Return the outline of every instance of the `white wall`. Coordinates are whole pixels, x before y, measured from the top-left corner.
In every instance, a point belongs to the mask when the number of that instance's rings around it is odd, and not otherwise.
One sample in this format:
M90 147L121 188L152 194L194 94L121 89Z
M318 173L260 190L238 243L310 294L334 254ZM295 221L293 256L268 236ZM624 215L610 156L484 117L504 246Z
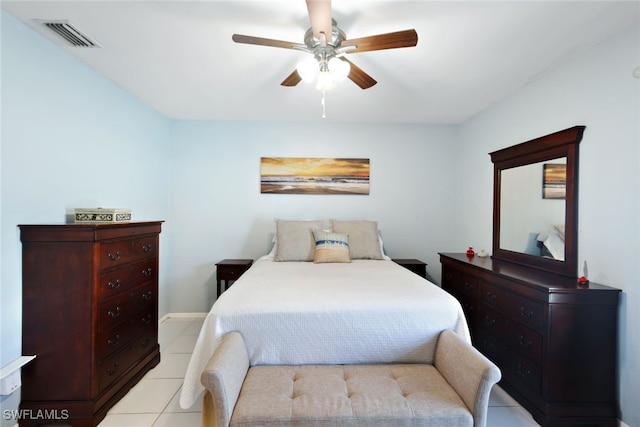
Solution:
M428 263L427 271L437 282L441 278L437 251L446 246L454 231L451 210L455 208L454 186L451 166L455 161L455 144L452 127L421 125L372 125L321 123L194 122L182 121L173 124L170 181L170 215L167 227L171 240L171 258L169 309L173 312L208 311L215 298L215 263L225 258L247 257L255 259L268 253L275 218L308 219L350 218L377 220L389 255L393 257L416 257ZM260 158L265 156L306 157L357 157L370 159L370 195L294 195L260 194Z
M2 12L2 52L1 207L1 302L0 367L7 364L21 355L21 311L22 301L21 278L21 247L17 223L63 223L73 207L132 207L134 219L164 219L168 213L167 183L169 130L169 121L6 13ZM17 404L2 397L3 409ZM2 418L2 425L12 425L13 421ZM16 400L17 392L10 398Z
M619 354L621 419L628 425L640 426L640 406L636 403L640 392L640 330L637 326L640 315L640 290L638 265L640 242L640 80L632 78L632 70L640 64L640 24L614 38L585 53L569 58L555 70L544 75L524 88L516 95L462 125L458 137L465 155L457 174L460 178L456 192L460 203L475 208L458 210L458 223L460 231L456 236L458 246L471 242L491 243L491 203L492 167L488 153L495 150L576 125L587 125L580 149L579 208L579 273L584 260L588 261L590 280L622 289L619 322ZM469 185L466 176L475 176L474 185Z

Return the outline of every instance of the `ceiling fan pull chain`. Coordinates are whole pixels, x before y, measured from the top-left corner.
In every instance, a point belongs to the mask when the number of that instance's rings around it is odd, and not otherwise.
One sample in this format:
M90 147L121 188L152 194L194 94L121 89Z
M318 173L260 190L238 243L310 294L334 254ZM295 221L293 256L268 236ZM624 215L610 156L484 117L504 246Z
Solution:
M323 88L322 93L322 97L321 101L322 109L322 117L323 119L326 118L326 106L325 95L325 91Z

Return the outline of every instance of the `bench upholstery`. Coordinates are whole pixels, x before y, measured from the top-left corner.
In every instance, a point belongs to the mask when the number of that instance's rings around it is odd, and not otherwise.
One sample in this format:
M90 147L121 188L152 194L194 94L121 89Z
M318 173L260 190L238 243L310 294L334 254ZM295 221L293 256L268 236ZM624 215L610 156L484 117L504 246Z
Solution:
M434 364L332 365L271 365L251 366L242 336L235 331L224 336L201 376L201 380L206 389L203 408L203 425L216 427L221 426L393 426L485 426L491 387L500 379L500 371L496 366L453 332L448 330L441 333L435 350Z

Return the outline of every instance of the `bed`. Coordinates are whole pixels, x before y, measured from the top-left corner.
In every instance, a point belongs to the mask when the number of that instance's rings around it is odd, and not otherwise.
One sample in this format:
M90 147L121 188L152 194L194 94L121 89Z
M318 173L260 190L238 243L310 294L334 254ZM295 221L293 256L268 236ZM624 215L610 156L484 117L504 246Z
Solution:
M382 254L376 222L332 222L333 229L318 238L313 232L323 225L299 221L293 228L301 228L293 233L277 233L287 227L277 222L275 250L259 259L216 301L205 320L187 369L179 403L184 408L192 407L204 389L200 382L200 376L222 336L231 331L240 331L246 343L251 365L350 364L381 363L432 363L438 334L445 329L452 329L469 342L469 330L460 305L457 300L434 284L398 265ZM349 250L344 258L344 247L334 233L348 235ZM341 246L334 254L324 245L324 241L332 241L331 246ZM313 242L312 246L305 240L309 234ZM286 243L295 240L296 249ZM364 225L368 232L358 232ZM317 261L318 256L328 261Z

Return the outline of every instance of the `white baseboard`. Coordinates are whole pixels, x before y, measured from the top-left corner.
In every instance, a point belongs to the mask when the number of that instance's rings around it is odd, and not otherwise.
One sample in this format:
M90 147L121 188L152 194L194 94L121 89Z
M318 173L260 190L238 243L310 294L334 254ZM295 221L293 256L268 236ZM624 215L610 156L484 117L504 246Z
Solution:
M205 318L208 313L199 312L196 312L192 313L169 313L163 316L159 319L159 323L161 323L171 318L178 319L180 318L185 319L201 319Z
M625 423L621 421L620 422L620 427L631 427Z

